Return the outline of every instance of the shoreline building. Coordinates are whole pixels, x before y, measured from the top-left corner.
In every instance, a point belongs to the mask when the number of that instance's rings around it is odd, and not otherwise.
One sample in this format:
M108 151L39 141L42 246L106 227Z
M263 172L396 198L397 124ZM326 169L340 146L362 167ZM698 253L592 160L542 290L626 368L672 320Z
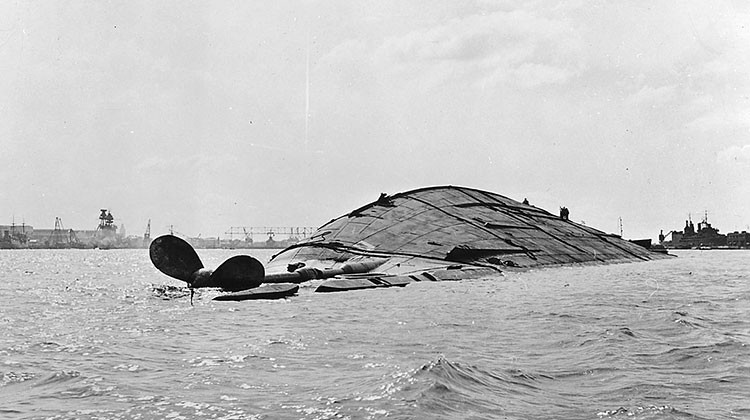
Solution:
M731 248L750 248L750 234L746 231L741 232L735 231L727 234L727 246Z

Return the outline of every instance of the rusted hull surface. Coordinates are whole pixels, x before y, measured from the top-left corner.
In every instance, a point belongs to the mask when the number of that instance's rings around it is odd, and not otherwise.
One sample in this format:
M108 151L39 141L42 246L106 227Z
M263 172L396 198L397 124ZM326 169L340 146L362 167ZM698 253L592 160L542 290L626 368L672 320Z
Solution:
M386 275L406 275L449 268L485 267L499 271L527 269L544 266L653 260L666 257L607 233L563 219L542 209L521 203L494 193L463 187L444 186L424 188L386 196L325 224L310 238L277 254L268 265L267 272L285 271L288 264L303 263L309 267L330 268L353 262L385 258L385 262L377 268L378 273Z

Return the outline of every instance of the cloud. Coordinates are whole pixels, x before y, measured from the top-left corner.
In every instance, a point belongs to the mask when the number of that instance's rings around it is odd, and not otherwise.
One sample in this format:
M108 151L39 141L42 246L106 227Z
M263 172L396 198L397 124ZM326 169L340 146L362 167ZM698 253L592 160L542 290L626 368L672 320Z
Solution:
M581 71L580 61L571 58L579 54L582 45L577 33L566 21L549 19L523 10L499 11L487 14L474 14L437 23L429 27L394 36L368 42L361 40L349 40L335 48L324 58L323 62L338 63L337 68L346 67L358 62L359 71L348 70L359 79L363 79L362 73L372 72L382 79L409 81L417 80L422 88L434 88L448 82L485 89L500 84L511 84L516 87L531 88L546 84L561 83Z
M750 144L742 146L733 146L723 150L717 153L717 162L721 164L729 164L746 165L750 165Z
M575 40L575 33L565 22L548 19L522 10L508 12L500 11L489 14L474 14L461 18L457 18L431 28L412 32L400 37L393 37L386 40L381 47L380 55L390 56L397 61L416 61L449 60L469 62L481 62L494 57L511 55L516 64L534 56L542 56L546 53L538 48L544 44L554 44L562 51L577 47Z
M524 63L515 68L499 68L494 73L479 82L475 85L485 88L501 84L505 84L527 88L533 88L544 85L560 84L574 76L575 72L569 69L536 63Z
M217 153L209 156L201 154L192 154L184 156L175 156L165 157L157 155L147 157L141 162L133 167L139 172L152 172L183 173L193 173L197 171L218 171L237 164L238 162L238 157L234 155Z
M674 100L677 92L677 87L673 85L668 85L655 87L650 85L646 85L630 96L629 99L634 105L645 106L643 105L652 106L657 106L668 103Z
M692 121L687 124L687 129L698 130L708 132L738 128L750 129L750 109L721 109L708 112Z

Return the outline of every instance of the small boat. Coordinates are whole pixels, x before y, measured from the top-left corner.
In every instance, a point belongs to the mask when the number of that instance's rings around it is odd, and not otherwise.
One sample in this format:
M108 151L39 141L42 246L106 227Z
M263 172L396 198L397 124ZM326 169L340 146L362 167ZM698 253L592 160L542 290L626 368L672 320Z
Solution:
M374 201L326 223L311 236L282 250L271 258L266 267L254 258L244 255L232 257L214 270L204 268L193 248L182 239L169 235L155 239L150 246L151 260L158 269L169 276L185 281L191 288L216 287L235 293L256 288L263 297L262 284L287 284L287 294L280 293L279 297L289 296L294 285L312 280L322 280L314 291L330 292L405 286L419 281L449 281L496 276L502 272L554 266L646 261L668 257L621 238L569 220L567 207L558 216L524 202L519 202L495 193L465 187L437 186L408 191L392 195L382 194Z

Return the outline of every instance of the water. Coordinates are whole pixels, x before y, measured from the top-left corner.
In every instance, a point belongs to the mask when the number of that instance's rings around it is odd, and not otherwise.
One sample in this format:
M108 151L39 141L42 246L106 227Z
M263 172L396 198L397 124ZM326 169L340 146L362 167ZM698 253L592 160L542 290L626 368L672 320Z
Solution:
M307 285L296 298L279 301L213 302L214 290L199 293L192 308L185 290L163 286L181 286L180 282L166 278L151 266L146 250L11 250L0 252L0 376L0 418L59 419L380 419L750 419L750 251L682 251L677 258L661 261L604 266L546 269L483 280L412 284L405 288L317 294ZM212 266L241 251L200 250L205 265Z

